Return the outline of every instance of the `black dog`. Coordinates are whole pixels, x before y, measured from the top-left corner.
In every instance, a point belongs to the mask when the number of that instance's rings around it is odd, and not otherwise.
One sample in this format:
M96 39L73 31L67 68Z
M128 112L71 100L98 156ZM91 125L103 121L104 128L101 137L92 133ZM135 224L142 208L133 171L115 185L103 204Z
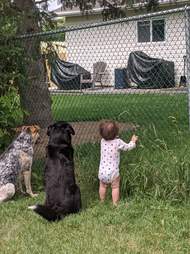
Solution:
M71 125L64 121L60 121L48 127L47 135L49 136L49 140L47 148L46 162L45 171L45 189L46 197L44 205L40 205L30 206L29 208L33 210L40 215L49 221L54 221L63 219L66 215L79 212L81 208L81 197L80 190L75 181L74 166L73 154L74 152L71 142L71 135L75 135L74 130Z

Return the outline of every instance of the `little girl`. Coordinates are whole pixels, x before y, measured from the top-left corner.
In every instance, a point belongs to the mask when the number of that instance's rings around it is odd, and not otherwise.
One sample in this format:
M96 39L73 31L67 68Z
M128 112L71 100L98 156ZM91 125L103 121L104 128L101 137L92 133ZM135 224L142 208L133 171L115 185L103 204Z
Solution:
M120 150L126 151L131 150L136 147L136 143L138 139L137 135L133 135L130 142L126 143L118 137L119 129L117 125L114 121L109 120L101 123L99 127L99 131L102 138L101 141L101 154L98 177L100 181L99 192L100 200L103 201L105 200L106 192L108 185L111 185L112 191L112 201L114 205L117 205L119 198L120 190L119 192L120 182L119 170L120 158Z

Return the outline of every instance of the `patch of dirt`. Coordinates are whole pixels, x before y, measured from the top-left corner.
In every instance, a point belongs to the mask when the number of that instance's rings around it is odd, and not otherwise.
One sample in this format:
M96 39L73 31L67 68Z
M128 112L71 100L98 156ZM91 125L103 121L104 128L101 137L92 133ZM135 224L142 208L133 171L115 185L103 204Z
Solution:
M100 141L99 130L99 123L101 122L97 121L99 122L71 122L71 124L75 131L75 135L73 137L72 142L74 146L90 143L96 143ZM48 136L46 135L47 129L41 129L40 132L40 142L34 146L35 155L34 153L35 158L41 158L45 156L45 149L47 145L48 141ZM118 122L120 133L123 132L130 130L136 130L137 127L133 124L129 123L124 123Z

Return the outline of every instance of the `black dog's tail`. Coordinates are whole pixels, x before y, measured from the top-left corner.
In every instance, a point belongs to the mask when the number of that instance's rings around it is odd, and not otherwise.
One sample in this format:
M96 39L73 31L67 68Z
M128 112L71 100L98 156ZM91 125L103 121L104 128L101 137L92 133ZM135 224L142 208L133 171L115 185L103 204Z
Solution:
M41 216L45 219L51 222L55 221L59 221L59 220L63 219L63 216L57 214L55 211L48 207L44 205L34 205L36 206L31 206L28 208L32 210Z

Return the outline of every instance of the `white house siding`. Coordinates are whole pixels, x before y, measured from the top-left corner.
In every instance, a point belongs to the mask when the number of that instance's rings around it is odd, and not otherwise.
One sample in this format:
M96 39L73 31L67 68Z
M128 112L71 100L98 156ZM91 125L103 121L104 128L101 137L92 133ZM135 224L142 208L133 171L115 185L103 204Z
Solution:
M178 85L181 74L183 76L183 57L186 53L185 36L185 22L184 13L175 13L173 14L169 14L161 18L165 18L165 41L161 42L137 43L137 21L129 21L126 23L117 24L72 32L66 32L66 42L68 61L80 64L84 68L92 72L93 63L97 61L104 61L108 64L107 70L107 74L104 81L104 84L114 86L114 68L122 68L127 66L128 58L130 52L140 50L146 53L151 57L162 58L166 60L173 61L175 65L175 80Z

